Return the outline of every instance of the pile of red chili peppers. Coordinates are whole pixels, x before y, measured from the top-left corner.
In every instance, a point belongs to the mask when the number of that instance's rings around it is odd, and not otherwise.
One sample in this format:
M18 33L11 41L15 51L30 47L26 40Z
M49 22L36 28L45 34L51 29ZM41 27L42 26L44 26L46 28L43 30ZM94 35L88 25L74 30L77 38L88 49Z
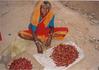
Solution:
M56 66L67 66L72 63L78 58L78 54L79 54L75 47L71 45L60 44L56 47L55 47L53 51L51 56L50 56L53 60L55 62Z
M25 58L21 58L20 56L20 58L13 60L14 61L10 64L12 65L9 65L9 70L32 70L32 65L30 61Z

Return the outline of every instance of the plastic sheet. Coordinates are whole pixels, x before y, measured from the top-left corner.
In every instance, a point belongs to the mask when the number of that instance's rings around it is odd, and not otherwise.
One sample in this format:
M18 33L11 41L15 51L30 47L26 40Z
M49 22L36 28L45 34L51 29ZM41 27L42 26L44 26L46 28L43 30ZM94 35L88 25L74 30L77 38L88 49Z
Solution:
M64 43L62 44L67 44L75 46L75 47L79 53L79 55L77 59L71 64L66 67L65 66L57 67L53 60L49 57L52 53L53 49L54 48L51 48L44 52L44 54L37 54L33 55L37 60L39 63L45 67L44 70L65 70L69 68L74 65L80 61L84 58L84 54L82 50L83 49L81 49L73 42L66 42L68 43Z

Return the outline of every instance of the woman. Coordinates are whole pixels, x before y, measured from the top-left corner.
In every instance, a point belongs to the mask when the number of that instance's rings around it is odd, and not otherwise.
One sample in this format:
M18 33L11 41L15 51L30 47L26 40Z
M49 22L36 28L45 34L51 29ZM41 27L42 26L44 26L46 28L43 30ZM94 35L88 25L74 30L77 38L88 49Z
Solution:
M50 46L52 38L56 39L60 40L58 39L63 39L66 34L68 31L69 30L65 27L54 27L54 17L55 17L53 13L51 3L47 1L42 1L44 2L38 2L40 3L36 4L36 6L34 10L33 14L31 18L31 21L29 25L29 30L26 30L19 32L19 36L22 38L30 40L33 40L35 43L37 47L39 53L43 53L42 45L45 45L46 47Z

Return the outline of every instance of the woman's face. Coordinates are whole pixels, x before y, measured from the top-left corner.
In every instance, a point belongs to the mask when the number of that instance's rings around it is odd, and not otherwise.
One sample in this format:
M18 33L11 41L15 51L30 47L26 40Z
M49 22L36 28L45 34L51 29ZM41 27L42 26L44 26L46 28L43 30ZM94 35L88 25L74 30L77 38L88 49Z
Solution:
M40 13L43 18L46 14L47 14L49 10L45 4L42 4L40 8Z

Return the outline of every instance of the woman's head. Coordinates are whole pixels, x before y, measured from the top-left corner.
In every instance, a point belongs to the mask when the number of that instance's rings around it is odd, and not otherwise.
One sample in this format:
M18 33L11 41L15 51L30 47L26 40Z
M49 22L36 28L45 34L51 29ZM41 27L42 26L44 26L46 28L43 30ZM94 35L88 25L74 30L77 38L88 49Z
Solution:
M40 12L41 16L43 17L50 11L51 7L51 3L48 1L43 1L42 5L41 3Z

